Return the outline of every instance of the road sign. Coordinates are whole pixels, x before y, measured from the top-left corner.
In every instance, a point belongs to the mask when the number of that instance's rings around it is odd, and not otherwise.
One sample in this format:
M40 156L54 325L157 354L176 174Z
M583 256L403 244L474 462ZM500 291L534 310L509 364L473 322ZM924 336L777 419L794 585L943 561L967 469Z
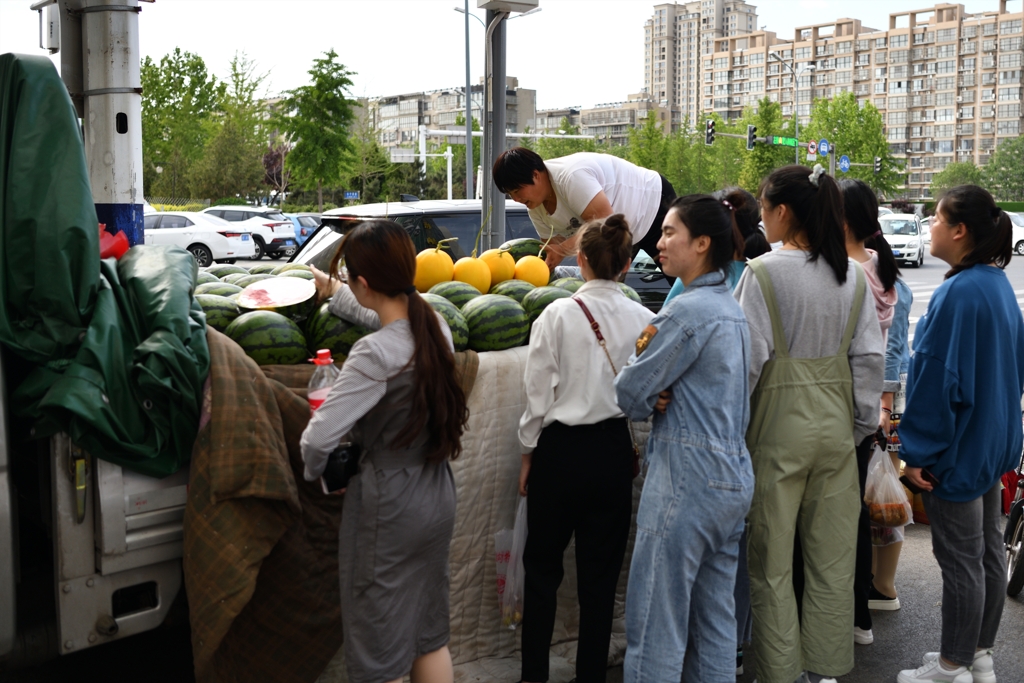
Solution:
M840 171L844 172L849 172L851 167L849 158L847 155L843 155L838 159L838 164Z
M359 200L360 196L360 191L344 191L344 200Z
M811 141L807 143L807 152L808 156L813 156L817 154L818 149L818 145L815 141Z
M818 144L818 150L822 157L827 156L830 152L830 142L826 139L822 139Z

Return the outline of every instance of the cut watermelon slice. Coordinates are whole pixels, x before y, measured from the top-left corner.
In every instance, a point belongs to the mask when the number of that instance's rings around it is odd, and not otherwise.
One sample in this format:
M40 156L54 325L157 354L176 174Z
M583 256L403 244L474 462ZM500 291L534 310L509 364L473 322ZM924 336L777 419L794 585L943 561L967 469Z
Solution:
M238 297L237 304L241 309L252 310L270 310L275 311L294 321L299 322L305 319L313 308L316 298L316 286L314 281L293 277L273 277L253 283L244 288Z

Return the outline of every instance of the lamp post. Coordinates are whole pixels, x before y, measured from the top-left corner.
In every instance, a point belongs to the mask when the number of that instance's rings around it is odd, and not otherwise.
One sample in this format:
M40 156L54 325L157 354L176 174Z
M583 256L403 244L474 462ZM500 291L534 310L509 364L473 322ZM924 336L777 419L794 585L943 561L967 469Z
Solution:
M798 97L799 87L799 76L806 72L813 72L816 67L812 64L808 64L798 69L786 62L775 52L769 52L770 56L791 72L794 80L794 137L799 141L799 101ZM795 150L795 163L799 165L799 142Z

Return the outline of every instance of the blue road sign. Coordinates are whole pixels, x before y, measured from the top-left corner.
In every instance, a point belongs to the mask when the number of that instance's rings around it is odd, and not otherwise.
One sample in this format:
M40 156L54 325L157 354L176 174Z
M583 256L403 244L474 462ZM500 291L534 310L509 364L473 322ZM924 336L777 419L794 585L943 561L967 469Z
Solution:
M843 172L849 172L851 166L849 157L843 154L838 161L839 169Z
M344 200L359 200L360 196L360 191L344 191Z
M822 139L818 144L818 153L822 156L827 156L830 152L830 142L826 139Z

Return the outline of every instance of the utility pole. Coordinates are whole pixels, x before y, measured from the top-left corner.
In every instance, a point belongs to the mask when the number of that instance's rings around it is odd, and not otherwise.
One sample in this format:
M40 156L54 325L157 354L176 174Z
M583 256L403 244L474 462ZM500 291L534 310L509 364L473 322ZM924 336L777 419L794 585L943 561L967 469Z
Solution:
M506 121L506 26L507 12L488 9L486 15L487 30L485 43L488 67L485 71L485 104L484 111L486 123L484 133L485 144L481 161L483 168L483 216L490 214L489 223L483 232L481 250L497 247L504 242L505 210L505 195L494 185L491 175L493 161L505 151L506 143L505 133Z
M465 106L466 112L465 116L466 140L465 146L466 156L466 168L465 195L466 199L474 198L473 186L474 182L472 126L472 88L470 70L470 47L469 0L465 0L464 16L465 24L466 66Z

